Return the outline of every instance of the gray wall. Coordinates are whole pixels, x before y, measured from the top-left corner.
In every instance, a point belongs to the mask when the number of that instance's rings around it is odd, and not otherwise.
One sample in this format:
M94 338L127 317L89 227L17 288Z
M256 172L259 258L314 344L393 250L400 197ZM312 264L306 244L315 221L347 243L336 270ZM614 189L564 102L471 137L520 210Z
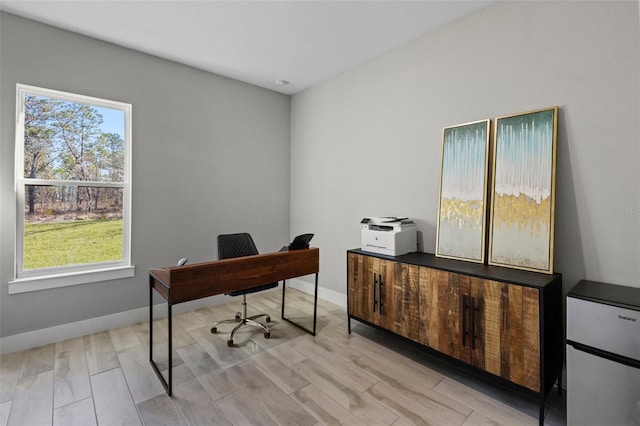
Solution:
M416 219L423 238L424 251L434 252L435 244L442 135L442 127L557 105L560 109L557 155L555 270L563 273L565 291L582 278L640 287L640 89L640 33L638 2L501 2L292 97L291 138L291 230L312 229L316 234L314 241L321 249L321 286L345 294L346 249L360 247L360 219L367 216L406 215Z
M555 268L564 274L565 290L582 277L640 287L640 87L640 33L638 2L502 2L292 97L291 112L288 97L2 13L1 17L0 144L0 337L147 306L146 269L169 264L181 256L203 261L215 257L214 235L244 229L253 233L261 251L277 249L292 234L316 232L313 243L322 249L320 286L340 294L345 294L346 249L360 246L359 219L371 215L409 215L418 222L425 251L434 251L442 127L555 105L560 106L557 177ZM133 103L133 204L132 249L136 278L7 296L7 282L12 278L14 214L13 177L15 86L17 82ZM239 166L252 170L252 176L230 177Z
M1 13L1 78L0 185L1 218L0 235L0 336L7 336L148 306L148 268L171 265L179 258L185 256L196 262L216 258L215 237L218 233L250 231L260 251L274 251L289 239L289 185L290 97L10 15ZM21 83L131 103L133 107L133 173L132 260L137 272L133 278L13 295L7 295L7 282L12 279L15 213L14 174L15 83Z

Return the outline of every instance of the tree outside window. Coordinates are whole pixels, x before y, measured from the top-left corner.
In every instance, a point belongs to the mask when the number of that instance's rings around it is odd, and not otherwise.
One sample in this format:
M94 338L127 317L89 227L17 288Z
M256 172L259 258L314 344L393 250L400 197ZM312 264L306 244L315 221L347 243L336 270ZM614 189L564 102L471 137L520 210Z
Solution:
M129 232L130 202L129 159L131 106L127 104L22 85L18 85L17 165L23 167L17 173L18 227L17 232L16 277L113 265L129 265Z

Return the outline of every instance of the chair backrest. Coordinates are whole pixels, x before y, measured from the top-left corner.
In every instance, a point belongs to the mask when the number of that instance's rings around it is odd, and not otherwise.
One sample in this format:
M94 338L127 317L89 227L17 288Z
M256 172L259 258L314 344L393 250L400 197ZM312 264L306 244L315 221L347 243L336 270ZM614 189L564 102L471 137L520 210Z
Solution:
M251 235L248 233L237 233L233 234L222 234L217 236L218 254L218 258L223 259L248 256L259 254Z

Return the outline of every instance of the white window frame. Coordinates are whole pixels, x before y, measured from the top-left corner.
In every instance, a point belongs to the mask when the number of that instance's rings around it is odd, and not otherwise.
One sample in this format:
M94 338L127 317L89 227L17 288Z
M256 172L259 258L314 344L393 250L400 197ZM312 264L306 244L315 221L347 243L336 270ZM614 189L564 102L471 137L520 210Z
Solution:
M17 107L16 120L15 181L16 209L14 280L9 282L9 294L13 294L130 277L134 276L135 268L131 263L131 131L132 105L125 103L21 84L16 84ZM123 257L121 261L105 262L31 270L23 271L25 215L24 217L25 187L26 183L38 185L53 185L57 186L68 185L123 188ZM24 141L25 119L24 103L25 95L33 95L66 101L119 110L123 112L125 117L124 145L125 149L124 164L124 176L122 182L69 181L25 178L24 165Z

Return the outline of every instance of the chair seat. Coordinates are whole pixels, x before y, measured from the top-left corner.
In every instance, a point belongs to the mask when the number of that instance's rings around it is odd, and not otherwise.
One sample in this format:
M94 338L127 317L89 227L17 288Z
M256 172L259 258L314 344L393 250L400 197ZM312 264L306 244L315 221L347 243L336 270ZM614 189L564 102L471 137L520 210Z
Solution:
M217 333L217 325L223 323L237 323L231 332L227 341L227 346L232 346L235 333L243 326L248 325L257 327L263 330L265 338L270 338L270 332L268 326L254 320L265 315L267 323L271 321L269 314L262 314L247 316L247 312L246 295L249 294L273 288L278 286L278 282L274 282L246 289L233 291L226 294L230 296L243 296L242 312L238 312L233 319L217 321L211 328L211 333ZM258 251L252 238L249 233L239 233L235 234L224 234L217 237L219 259L224 259L255 255L257 255Z
M257 292L262 291L273 288L278 286L280 284L277 282L273 282L275 283L271 283L259 286L246 289L242 290L239 290L227 293L227 295L232 296L236 296L254 293Z

